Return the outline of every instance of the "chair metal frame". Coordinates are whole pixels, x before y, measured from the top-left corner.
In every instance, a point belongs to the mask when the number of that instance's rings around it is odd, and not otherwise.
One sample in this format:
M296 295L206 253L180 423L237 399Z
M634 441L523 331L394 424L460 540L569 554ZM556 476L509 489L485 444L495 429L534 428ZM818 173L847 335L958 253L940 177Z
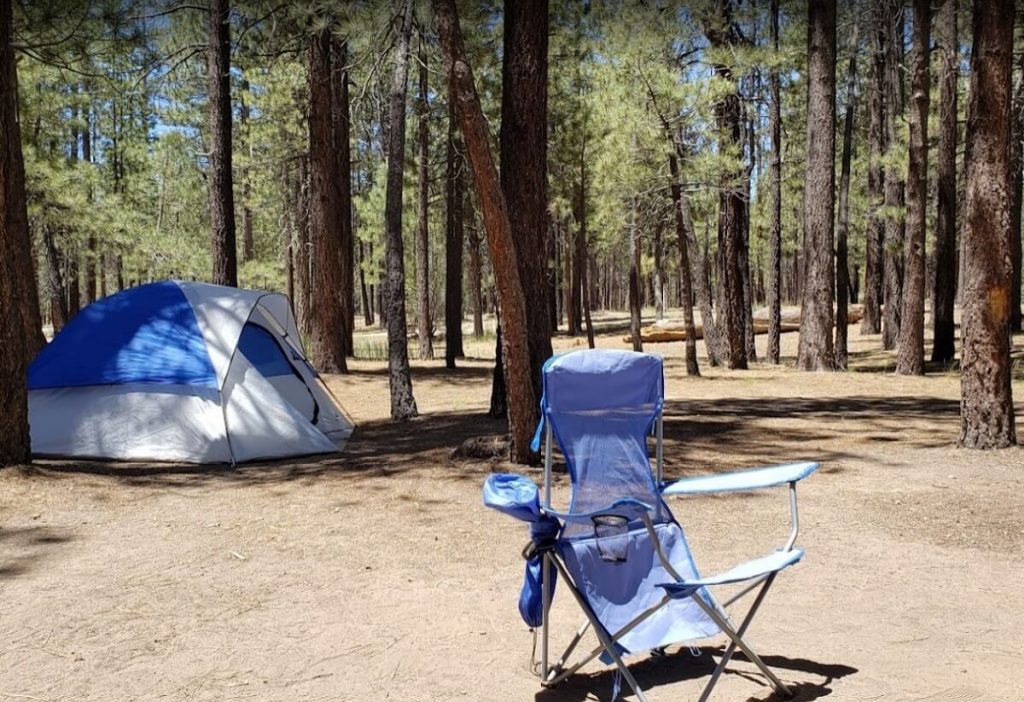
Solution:
M688 479L666 484L664 480L663 413L659 404L653 428L656 442L655 471L658 500L642 518L659 560L667 573L680 584L693 589L688 595L730 640L699 699L706 702L737 648L762 672L777 693L790 698L792 692L754 651L744 638L753 619L782 568L761 573L751 578L726 579L705 584L703 580L687 583L674 568L665 553L651 517L652 510L657 520L662 522L664 498L671 495L700 494L788 485L790 516L789 536L779 551L793 554L799 531L799 517L796 484L804 475L790 480L772 481L768 473L783 466L749 470L743 473L751 478L747 487L728 486L717 491L707 478ZM578 588L557 549L552 546L542 551L542 614L540 676L542 685L549 687L557 685L603 653L609 656L640 702L648 702L646 695L623 659L617 643L623 636L670 602L672 598L667 592L658 603L639 614L616 632L607 631ZM550 637L550 620L552 569L557 571L585 615L585 619L557 661L551 662ZM551 504L554 437L551 418L547 418L545 429L543 498L541 508L543 512L564 520L573 516L554 509ZM756 594L739 626L735 626L725 609L756 589ZM593 629L600 643L568 668L567 663L589 628ZM731 584L750 580L747 584L720 605L707 588L719 584ZM688 490L687 482L704 481L696 490ZM813 466L810 472L817 468L817 464L792 464Z

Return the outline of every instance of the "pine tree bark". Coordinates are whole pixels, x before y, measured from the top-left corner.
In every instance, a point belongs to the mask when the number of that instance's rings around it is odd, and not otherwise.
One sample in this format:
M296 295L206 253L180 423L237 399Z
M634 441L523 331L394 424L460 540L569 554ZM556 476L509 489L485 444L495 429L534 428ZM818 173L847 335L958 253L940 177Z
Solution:
M509 212L489 142L489 128L477 94L472 71L467 61L454 0L432 0L437 29L446 59L446 66L455 91L459 121L481 206L501 308L503 369L508 395L508 419L510 435L510 459L517 463L528 463L532 457L529 445L537 417L535 398L531 378L531 361L528 343L529 332L525 298ZM541 275L536 281L543 290L543 279ZM543 305L534 309L540 314L544 309ZM547 315L537 314L546 320Z
M374 315L365 275L365 248L363 242L359 240L358 245L358 263L361 304L364 320L364 326L369 327L374 324Z
M690 244L684 214L683 197L678 160L675 154L669 154L669 168L671 180L670 191L672 200L678 247L680 252L680 281L684 326L686 334L685 349L685 360L688 376L700 376L697 356L695 323L693 313L693 297L692 274L690 259Z
M741 267L743 196L741 189L742 173L738 168L723 168L719 190L719 211L718 234L720 271L719 296L722 303L719 312L718 325L721 332L727 367L733 369L747 369L747 358L743 324L744 312L743 277ZM741 149L740 135L741 105L737 81L730 66L716 63L712 68L716 76L730 85L729 91L715 106L715 110L720 153L737 154ZM717 7L717 15L706 23L705 32L712 46L720 50L729 50L740 42L739 32L733 21L731 0L722 0Z
M502 330L500 316L496 320L495 363L492 375L492 385L489 405L488 416L494 419L508 420L508 400L507 387L505 382L502 345Z
M928 142L927 128L930 96L930 33L931 17L930 0L913 0L913 58L910 113L910 138L907 180L907 230L905 238L903 306L897 356L896 373L903 375L924 375L924 308L926 281L925 239L926 233Z
M293 264L295 272L295 283L296 293L293 299L298 327L301 333L311 340L313 312L311 308L311 291L310 286L311 272L309 215L310 211L309 202L310 189L309 176L309 156L303 153L298 159L298 166L294 192L296 237L296 242L293 252Z
M903 215L905 192L904 174L896 167L890 166L884 169L884 205L885 209L884 272L883 348L889 349L895 348L898 342L902 310L904 223ZM898 123L903 114L904 106L902 71L903 54L904 16L903 0L881 0L883 7L882 23L885 33L885 110L886 148L890 153L899 146Z
M554 231L562 230L561 245L562 281L562 306L566 321L566 332L568 336L575 337L579 331L574 323L577 317L575 310L575 297L572 291L574 248L571 228L558 223Z
M417 101L418 132L417 137L418 184L417 203L418 216L415 251L416 263L416 284L418 308L417 313L417 331L420 360L433 359L433 326L430 305L429 254L429 109L427 100L428 80L428 69L423 37L421 33L420 40L419 63L419 89Z
M333 129L334 150L337 156L338 198L338 229L340 264L339 292L341 303L343 325L341 331L343 344L346 356L353 356L353 336L355 313L354 288L354 242L352 206L352 169L350 139L351 123L349 101L349 77L348 40L334 37L332 41L332 71Z
M749 363L756 362L757 357L753 319L754 292L752 282L752 267L750 257L750 236L752 175L755 168L756 150L753 121L748 116L743 119L743 138L747 145L747 162L744 167L742 213L742 246L740 252L740 264L743 281L743 328L745 352Z
M960 446L985 449L1006 447L1016 443L1014 411L1012 397L1009 328L1012 270L1010 246L1011 230L1012 178L1010 162L1014 1L1010 0L991 0L974 4L973 37L966 145L966 209L963 241L964 271L962 306L961 421Z
M641 306L640 293L641 257L638 222L638 207L637 198L634 194L631 200L630 211L630 226L628 234L629 240L630 266L628 277L628 302L630 314L630 333L633 351L639 352L643 351L641 335Z
M97 275L96 271L97 251L97 244L95 236L89 236L87 239L87 247L83 262L85 269L85 305L89 305L97 299Z
M935 279L933 303L933 348L931 358L932 362L947 363L955 358L954 306L957 276L956 246L957 228L957 187L956 178L958 42L957 21L958 0L943 0L938 14L936 32L939 56L938 154L937 159L936 184L937 216L935 238Z
M28 419L26 371L32 353L25 347L36 343L35 336L28 335L24 309L27 304L25 271L18 269L24 265L21 249L27 236L27 214L24 196L24 176L21 153L20 130L17 123L16 75L15 60L12 44L12 5L10 0L0 0L0 280L5 281L0 286L0 428L0 466L27 463L30 459L30 439ZM40 322L37 328L38 336L42 335ZM40 315L36 302L36 316Z
M212 283L237 287L237 259L232 167L232 116L230 86L230 45L229 0L209 0L209 28L207 57L208 67L208 113L210 135L209 174L209 204L212 233Z
M463 255L464 243L463 200L463 163L452 89L449 84L446 189L445 286L445 353L446 367L453 370L456 366L456 359L464 356L462 328L463 308Z
M339 185L338 162L333 149L332 30L327 27L319 30L311 38L309 56L309 228L311 271L309 283L310 357L319 370L329 373L347 372L346 357L343 339L344 318L341 303L341 278L339 228Z
M56 245L53 227L49 224L43 224L43 243L47 265L47 295L49 299L50 316L54 334L58 333L68 321L68 312L63 273L64 259Z
M778 68L774 66L770 73L770 116L771 150L770 173L771 213L769 252L770 259L768 293L768 320L767 359L770 364L780 363L782 246L781 227L781 100L780 78ZM774 52L779 53L779 0L770 0L770 39Z
M386 199L385 206L386 250L386 298L389 359L388 365L392 420L405 421L419 414L413 394L408 351L405 290L404 250L402 223L406 101L408 84L409 45L414 12L412 0L394 0L394 8L400 33L394 51L394 73L389 95Z
M836 308L835 361L837 369L846 369L848 365L848 309L850 290L848 252L849 196L853 145L853 129L856 104L857 54L859 47L858 25L855 24L852 34L851 51L846 80L846 104L843 133L843 145L839 191L839 206L836 248Z
M577 206L577 220L579 224L577 254L580 269L581 291L581 300L588 344L588 348L595 349L595 341L593 324L591 314L591 301L589 291L590 280L589 259L587 204L587 181L586 155L587 138L584 132L580 152L580 177Z
M250 90L250 85L248 80L243 79L240 86L239 125L248 151L249 163L242 173L243 185L242 198L243 202L242 223L242 262L247 263L255 258L253 220L253 214L251 205L252 193L252 168L251 164L254 151L250 122L249 124L251 110L249 102Z
M710 366L715 367L725 364L726 353L720 321L716 321L712 306L713 293L710 276L710 260L708 235L706 231L703 251L698 242L687 192L681 189L679 206L682 213L690 257L691 273L695 299L701 315L704 343Z
M836 0L809 3L808 32L807 164L806 169L804 231L804 276L797 366L803 370L834 370L835 361L832 331L835 271L833 253L835 167L836 21Z
M1011 124L1013 129L1011 147L1011 166L1013 170L1011 252L1012 272L1010 318L1010 331L1017 332L1022 330L1021 292L1022 276L1022 219L1021 208L1024 203L1024 51L1016 54L1017 77L1014 88L1013 95ZM1024 29L1024 8L1017 7L1017 35Z
M500 139L501 186L509 211L516 213L511 222L513 242L527 311L527 346L529 354L531 385L536 405L542 393L541 372L543 364L552 354L550 318L544 312L547 308L547 233L548 211L547 186L547 146L548 0L505 0L503 22L502 105ZM578 265L573 280L576 285L580 279ZM511 334L511 327L505 327L506 336Z
M484 311L482 283L481 236L476 227L472 198L467 187L464 198L466 218L471 224L467 235L468 248L470 291L473 322L473 337L478 340L484 337L483 315Z
M885 125L885 47L884 14L880 4L876 4L870 16L875 27L872 37L872 57L868 99L869 122L868 139L869 160L867 193L869 206L866 227L865 261L864 315L861 327L861 334L880 334L882 329L882 316L881 307L884 296L884 249L885 223L882 214L884 203L884 175L882 160L887 147Z
M663 267L664 252L661 223L657 222L654 229L652 246L653 250L654 266L652 273L652 279L653 297L655 309L655 319L659 321L665 318L665 290L666 284Z
M16 62L12 44L12 5L5 1L0 18L7 39L0 44L0 117L5 138L0 143L6 165L6 177L0 187L0 195L6 199L6 221L10 269L0 285L10 287L16 316L4 317L0 319L19 320L23 340L16 347L29 362L46 343L43 333L34 255L28 223L24 164L21 147L21 132L18 111Z

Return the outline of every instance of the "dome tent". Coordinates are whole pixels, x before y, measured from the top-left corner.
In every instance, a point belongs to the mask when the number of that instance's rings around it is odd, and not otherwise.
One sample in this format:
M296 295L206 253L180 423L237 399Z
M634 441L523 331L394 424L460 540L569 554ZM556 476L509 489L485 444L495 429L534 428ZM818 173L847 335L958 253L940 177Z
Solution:
M28 379L32 453L39 456L226 463L340 451L354 427L306 358L287 298L280 294L188 282L166 281L134 287L93 303L78 313L30 365Z

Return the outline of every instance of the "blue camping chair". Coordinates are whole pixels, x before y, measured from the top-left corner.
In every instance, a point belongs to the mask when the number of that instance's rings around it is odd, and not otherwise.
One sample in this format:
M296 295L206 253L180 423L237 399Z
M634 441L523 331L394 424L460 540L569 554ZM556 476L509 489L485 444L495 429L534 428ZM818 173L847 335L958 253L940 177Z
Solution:
M554 686L597 657L614 664L641 702L648 700L624 661L624 656L649 651L659 653L669 645L723 634L730 640L699 700L707 699L737 647L764 673L774 690L788 696L790 691L744 640L747 629L779 572L802 559L803 551L794 547L798 531L796 483L818 469L816 463L797 463L664 483L663 476L662 412L664 396L662 359L648 354L614 350L575 351L549 359L543 370L542 416L533 448L539 451L541 434L545 434L543 500L534 481L512 474L493 474L484 485L484 504L531 523L531 540L523 554L528 561L518 608L527 624L541 635L540 675L543 686ZM783 547L711 577L700 577L684 534L663 498L674 495L694 495L789 485L791 530ZM549 646L549 613L558 575L587 618L557 660L551 661ZM573 488L568 511L557 511L551 504L553 440L564 456ZM725 609L749 593L756 593L745 617L736 626ZM594 630L600 644L570 665L570 658L589 628ZM739 591L721 604L709 590L716 585L744 583ZM646 442L652 431L656 439L656 457L653 472Z

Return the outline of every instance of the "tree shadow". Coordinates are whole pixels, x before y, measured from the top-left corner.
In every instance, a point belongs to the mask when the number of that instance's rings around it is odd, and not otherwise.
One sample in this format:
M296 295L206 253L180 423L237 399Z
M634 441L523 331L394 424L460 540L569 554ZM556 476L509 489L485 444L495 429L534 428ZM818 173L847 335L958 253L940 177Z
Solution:
M754 399L740 397L717 399L671 400L666 403L664 428L666 475L677 477L742 466L808 458L831 464L862 457L854 451L833 448L840 433L854 433L855 440L842 442L846 448L897 441L919 447L945 446L952 443L960 405L954 400L911 396L854 396L837 398L786 398ZM383 419L360 423L341 453L247 463L236 466L89 461L42 460L20 470L29 474L58 478L64 474L84 474L107 477L138 487L269 484L328 478L349 481L434 470L439 466L449 466L448 479L481 481L498 466L529 473L530 467L510 467L500 459L454 459L451 452L469 439L506 433L506 421L494 419L481 412L436 412L400 424ZM481 368L452 371L430 368L431 373L453 372L481 377L490 371ZM876 444L872 461L879 459Z
M747 702L780 702L784 700L807 702L832 694L831 686L835 680L857 673L858 669L844 664L819 662L806 659L772 655L762 656L762 661L782 677L794 694L792 698L779 695L772 690L766 678L758 671L737 668L735 663L747 659L738 651L725 670L722 676L733 675L744 678L760 686L768 693L768 697L750 696ZM648 657L629 666L638 683L645 691L685 681L708 678L714 670L724 647L699 647L699 655L694 657L686 647L664 656ZM617 670L612 667L594 673L574 675L554 688L542 688L535 695L536 702L579 702L596 697L602 700L610 700ZM787 671L821 677L819 682L809 681L789 682L785 680ZM634 697L632 690L622 681L621 698Z
M923 449L950 445L955 438L960 404L955 400L916 396L848 396L820 398L724 398L709 400L671 400L665 403L664 422L666 469L680 474L707 469L692 460L695 455L713 456L713 463L743 459L772 462L806 458L831 462L860 457L858 453L829 447L841 433L851 439L846 445L870 447L874 443L898 442Z
M129 485L158 487L165 486L185 487L216 484L247 485L269 484L332 477L345 480L387 476L415 471L450 463L453 468L449 476L454 480L481 480L490 473L495 461L451 461L450 453L467 439L487 435L499 435L506 431L505 421L492 418L483 413L446 412L424 415L407 422L395 423L386 419L361 423L340 453L245 463L237 465L102 461L96 460L40 460L19 469L25 475L58 477L64 474L84 474L112 478Z
M62 545L72 541L72 537L64 532L45 526L34 526L15 528L0 528L0 580L18 577L29 572Z

